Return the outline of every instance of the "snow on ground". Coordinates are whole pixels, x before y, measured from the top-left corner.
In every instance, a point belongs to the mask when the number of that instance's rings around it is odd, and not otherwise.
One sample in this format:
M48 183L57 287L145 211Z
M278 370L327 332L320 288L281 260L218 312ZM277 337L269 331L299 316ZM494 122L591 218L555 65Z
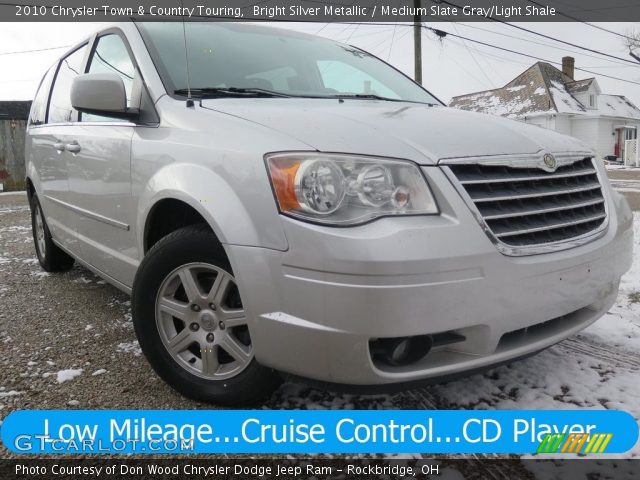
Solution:
M634 261L630 270L621 280L619 295L616 303L605 316L584 331L584 335L595 340L601 341L637 354L640 343L640 213L636 212L634 219Z
M639 171L639 167L625 165L617 163L606 163L605 161L605 166L607 170L620 170Z
M5 387L1 387L0 390L0 398L4 398L7 397L20 395L20 392L14 390L8 391L5 390Z
M117 344L117 351L123 353L127 353L132 354L136 356L140 356L142 352L137 340L131 342L125 342Z
M26 191L16 191L4 192L0 191L0 196L26 196Z
M83 371L82 369L64 369L66 370L61 370L57 372L57 383L63 383L72 380L76 377L81 375Z
M640 192L640 178L638 179L611 179L610 182L615 189L620 192Z

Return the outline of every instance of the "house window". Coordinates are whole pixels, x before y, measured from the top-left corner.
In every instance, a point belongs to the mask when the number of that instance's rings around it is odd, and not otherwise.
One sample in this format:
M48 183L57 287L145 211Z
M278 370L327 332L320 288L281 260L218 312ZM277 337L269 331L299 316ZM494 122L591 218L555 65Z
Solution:
M629 129L625 129L625 140L635 140L637 137L637 130L635 129L627 128Z
M589 99L589 103L590 107L595 108L596 106L596 97L594 94L590 94Z

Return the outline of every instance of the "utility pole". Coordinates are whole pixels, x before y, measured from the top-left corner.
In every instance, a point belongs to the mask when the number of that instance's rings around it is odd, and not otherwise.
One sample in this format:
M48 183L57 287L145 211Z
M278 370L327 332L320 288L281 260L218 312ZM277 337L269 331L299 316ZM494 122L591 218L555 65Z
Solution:
M414 63L415 71L414 78L417 83L422 84L422 59L421 36L422 30L421 15L419 14L420 0L414 0L414 7L416 8L416 12L414 16Z

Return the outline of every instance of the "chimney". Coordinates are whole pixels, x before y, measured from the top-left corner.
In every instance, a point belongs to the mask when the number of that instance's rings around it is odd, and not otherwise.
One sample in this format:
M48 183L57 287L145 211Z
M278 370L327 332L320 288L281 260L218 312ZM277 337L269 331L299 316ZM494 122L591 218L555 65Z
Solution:
M575 60L572 56L567 56L562 58L562 69L563 73L569 77L573 80L574 80L574 74Z

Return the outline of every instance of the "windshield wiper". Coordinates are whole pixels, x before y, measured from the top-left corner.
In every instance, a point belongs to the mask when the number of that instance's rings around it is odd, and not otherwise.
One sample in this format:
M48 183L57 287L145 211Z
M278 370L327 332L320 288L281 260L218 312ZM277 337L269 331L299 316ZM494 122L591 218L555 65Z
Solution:
M190 93L195 97L201 98L208 97L220 97L224 96L245 97L290 97L290 95L265 89L257 88L225 87L206 87L204 88L191 88L190 90L185 88L174 90L175 94L186 96Z
M403 101L401 100L392 98L384 97L374 94L338 94L330 96L332 98L351 99L371 99L387 101Z

